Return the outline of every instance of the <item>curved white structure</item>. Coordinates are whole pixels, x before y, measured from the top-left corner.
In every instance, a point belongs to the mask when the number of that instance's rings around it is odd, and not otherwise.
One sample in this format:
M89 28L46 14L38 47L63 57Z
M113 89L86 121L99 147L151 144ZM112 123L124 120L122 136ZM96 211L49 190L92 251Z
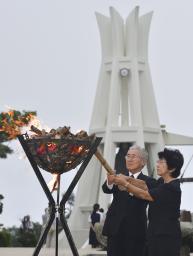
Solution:
M150 175L154 168L158 150L163 148L164 144L187 144L193 144L193 138L189 138L170 134L161 130L151 78L148 60L148 42L150 25L152 16L152 12L139 17L139 7L136 7L129 15L125 22L116 10L110 7L110 18L96 12L97 21L100 33L101 42L102 58L98 83L90 126L90 133L96 133L96 135L103 138L101 150L111 166L114 166L115 154L117 145L122 142L132 142L144 147L148 150L150 157L147 171ZM105 179L106 173L102 171L100 163L93 157L79 183L74 209L69 222L73 235L78 246L82 245L88 237L88 216L93 204L97 202L106 210L111 198L102 192L101 186ZM64 245L62 239L59 244Z

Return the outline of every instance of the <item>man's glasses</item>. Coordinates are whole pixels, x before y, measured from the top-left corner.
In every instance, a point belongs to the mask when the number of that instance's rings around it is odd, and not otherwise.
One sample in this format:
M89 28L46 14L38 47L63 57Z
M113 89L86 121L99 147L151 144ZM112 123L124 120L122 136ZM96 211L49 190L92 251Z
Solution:
M127 160L134 160L139 159L139 156L135 155L126 155L125 158Z

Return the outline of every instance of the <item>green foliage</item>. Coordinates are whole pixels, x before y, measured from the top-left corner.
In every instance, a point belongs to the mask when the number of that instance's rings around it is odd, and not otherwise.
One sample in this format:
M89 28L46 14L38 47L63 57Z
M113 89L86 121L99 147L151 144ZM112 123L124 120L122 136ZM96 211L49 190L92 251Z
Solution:
M21 229L19 229L17 233L17 240L16 238L17 245L21 246L22 247L35 247L37 242L36 236L35 235L33 231L34 230L24 231Z
M32 223L33 228L32 229L24 230L23 228L19 228L14 226L8 229L4 229L4 233L6 231L7 234L9 234L9 242L8 246L13 247L34 247L37 245L41 232L42 227L37 221L36 223Z
M14 110L9 110L11 111L0 113L0 142L3 142L11 140L16 138L20 133L20 128L27 125L32 119L36 114L36 112L32 111L29 112L25 111L22 112Z
M0 214L2 214L3 210L3 204L4 203L0 202Z
M33 222L33 232L36 238L37 242L38 242L42 229L42 225L41 224L37 222Z
M0 113L0 158L7 158L7 155L13 152L14 151L7 146L1 143L6 142L15 139L20 133L20 129L24 126L28 125L31 120L36 116L36 112L32 111L24 111L22 112L14 110L9 110L11 111Z
M0 213L1 215L3 211L3 202L2 204L1 200L5 198L4 197L1 193L0 195Z
M12 149L5 145L0 143L0 158L7 158L7 154L11 154L13 151Z
M11 240L11 236L10 232L5 229L4 228L1 232L0 230L0 247L9 247L10 245Z

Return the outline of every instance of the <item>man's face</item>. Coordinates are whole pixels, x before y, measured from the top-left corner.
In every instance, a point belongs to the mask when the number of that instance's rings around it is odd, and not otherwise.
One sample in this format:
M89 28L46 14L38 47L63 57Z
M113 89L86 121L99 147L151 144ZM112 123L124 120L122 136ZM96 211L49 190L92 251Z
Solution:
M126 158L126 166L129 171L134 174L135 173L141 170L145 164L140 155L138 150L132 149L130 150L128 150L127 154L125 158Z

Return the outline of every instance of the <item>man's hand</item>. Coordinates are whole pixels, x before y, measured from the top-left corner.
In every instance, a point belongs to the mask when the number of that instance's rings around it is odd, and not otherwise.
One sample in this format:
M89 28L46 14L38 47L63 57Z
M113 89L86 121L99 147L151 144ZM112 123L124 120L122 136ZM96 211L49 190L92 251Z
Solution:
M107 177L107 184L110 185L114 184L114 180L116 176L116 174L108 174Z
M130 177L123 174L119 174L118 176L123 178L128 181L130 181L128 180L133 178L130 178Z
M127 178L129 177L126 176L121 174L115 177L114 178L114 184L118 185L119 186L125 187L126 183L127 185L128 179Z

